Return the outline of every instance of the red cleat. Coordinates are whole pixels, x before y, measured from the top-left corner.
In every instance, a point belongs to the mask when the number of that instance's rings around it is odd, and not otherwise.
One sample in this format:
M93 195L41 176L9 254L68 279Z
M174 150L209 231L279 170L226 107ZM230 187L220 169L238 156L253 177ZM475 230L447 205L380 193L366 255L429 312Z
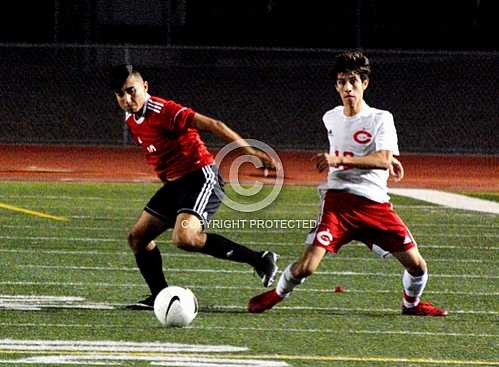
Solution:
M448 311L435 306L433 306L431 302L421 302L417 306L409 308L402 306L402 315L427 316L448 316Z
M256 296L251 299L248 304L248 311L251 313L261 313L272 308L276 304L283 300L283 297L278 295L275 289L273 289Z

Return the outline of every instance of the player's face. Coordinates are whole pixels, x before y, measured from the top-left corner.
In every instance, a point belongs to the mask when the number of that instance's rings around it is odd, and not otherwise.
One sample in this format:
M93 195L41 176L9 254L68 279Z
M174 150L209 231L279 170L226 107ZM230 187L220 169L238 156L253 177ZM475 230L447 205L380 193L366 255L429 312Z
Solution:
M125 82L122 87L119 91L115 91L115 95L118 103L121 108L125 111L129 113L136 113L140 111L144 106L147 95L148 83L141 78L134 75L130 75Z
M364 91L367 87L368 83L368 80L361 80L360 75L356 73L339 73L337 76L336 85L336 89L340 96L344 105L354 106L359 105L363 98Z

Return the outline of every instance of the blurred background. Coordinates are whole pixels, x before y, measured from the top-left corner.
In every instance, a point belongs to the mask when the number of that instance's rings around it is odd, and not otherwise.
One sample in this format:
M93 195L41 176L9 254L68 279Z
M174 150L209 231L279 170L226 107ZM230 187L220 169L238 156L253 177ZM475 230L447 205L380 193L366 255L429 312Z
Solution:
M261 140L279 149L326 149L327 139L321 120L323 113L340 103L329 73L334 54L342 50L361 49L370 57L373 65L373 75L366 99L370 105L391 111L395 117L401 152L499 154L496 131L499 123L499 49L497 0L435 0L403 1L389 0L311 1L279 0L79 0L41 0L11 3L0 24L0 54L2 111L0 143L12 143L128 145L130 141L112 92L106 84L111 65L129 62L141 67L153 94L173 99L202 113L221 119L245 136ZM209 145L216 146L221 143L206 135Z

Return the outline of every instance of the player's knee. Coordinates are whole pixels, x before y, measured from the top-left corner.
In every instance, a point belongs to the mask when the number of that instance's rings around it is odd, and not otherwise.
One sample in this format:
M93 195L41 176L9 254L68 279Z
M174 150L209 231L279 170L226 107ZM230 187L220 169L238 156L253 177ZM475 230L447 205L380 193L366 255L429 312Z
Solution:
M134 253L138 253L139 252L146 247L148 242L143 239L140 235L134 231L133 230L128 233L128 244Z
M300 262L295 264L295 265L291 270L293 277L297 279L300 279L308 277L313 274L316 270L318 268L314 264L309 262L304 263L300 263Z
M416 276L420 276L427 272L427 265L425 260L421 257L419 259L409 266L406 267L406 269L411 275Z
M181 249L188 251L198 251L202 248L202 244L199 238L199 234L197 232L187 229L180 230L175 230L172 234L172 241L175 246Z

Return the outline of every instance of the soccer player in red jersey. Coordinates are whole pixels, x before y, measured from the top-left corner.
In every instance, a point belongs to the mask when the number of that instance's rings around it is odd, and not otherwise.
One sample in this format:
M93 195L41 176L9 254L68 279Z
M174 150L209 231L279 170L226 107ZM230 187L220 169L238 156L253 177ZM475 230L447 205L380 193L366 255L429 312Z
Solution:
M363 97L369 83L370 67L368 58L358 51L338 54L333 74L336 89L342 101L342 105L328 111L323 115L323 122L328 133L330 148L328 153L319 153L315 158L316 168L321 172L328 170L328 180L319 187L321 194L321 210L317 226L307 237L307 245L301 257L283 271L276 288L252 298L248 305L249 312L256 313L264 312L290 295L294 288L315 272L327 252L337 253L342 246L354 240L362 242L379 255L385 257L390 254L398 260L404 268L403 281L402 314L424 316L447 316L446 311L420 299L428 279L427 264L419 252L416 242L405 224L392 208L387 191L387 180L390 173L396 176L403 176L403 167L393 156L399 154L396 131L392 113L368 106Z
M153 309L155 297L167 284L162 268L162 261L160 252L154 240L167 229L173 228L172 241L178 247L185 250L200 252L217 258L246 263L252 266L260 277L265 288L271 285L277 272L277 254L270 251L255 251L217 234L205 232L206 225L219 207L223 193L223 180L219 174L212 155L207 149L198 132L205 131L215 134L227 143L237 142L245 153L258 157L266 168L275 168L272 159L262 151L252 148L234 131L222 122L196 112L173 101L148 94L149 84L132 65L120 65L113 68L111 75L111 85L118 104L126 113L126 122L133 138L142 147L147 161L164 184L149 201L128 236L128 243L135 255L137 264L152 294L146 298L128 307L132 309Z

